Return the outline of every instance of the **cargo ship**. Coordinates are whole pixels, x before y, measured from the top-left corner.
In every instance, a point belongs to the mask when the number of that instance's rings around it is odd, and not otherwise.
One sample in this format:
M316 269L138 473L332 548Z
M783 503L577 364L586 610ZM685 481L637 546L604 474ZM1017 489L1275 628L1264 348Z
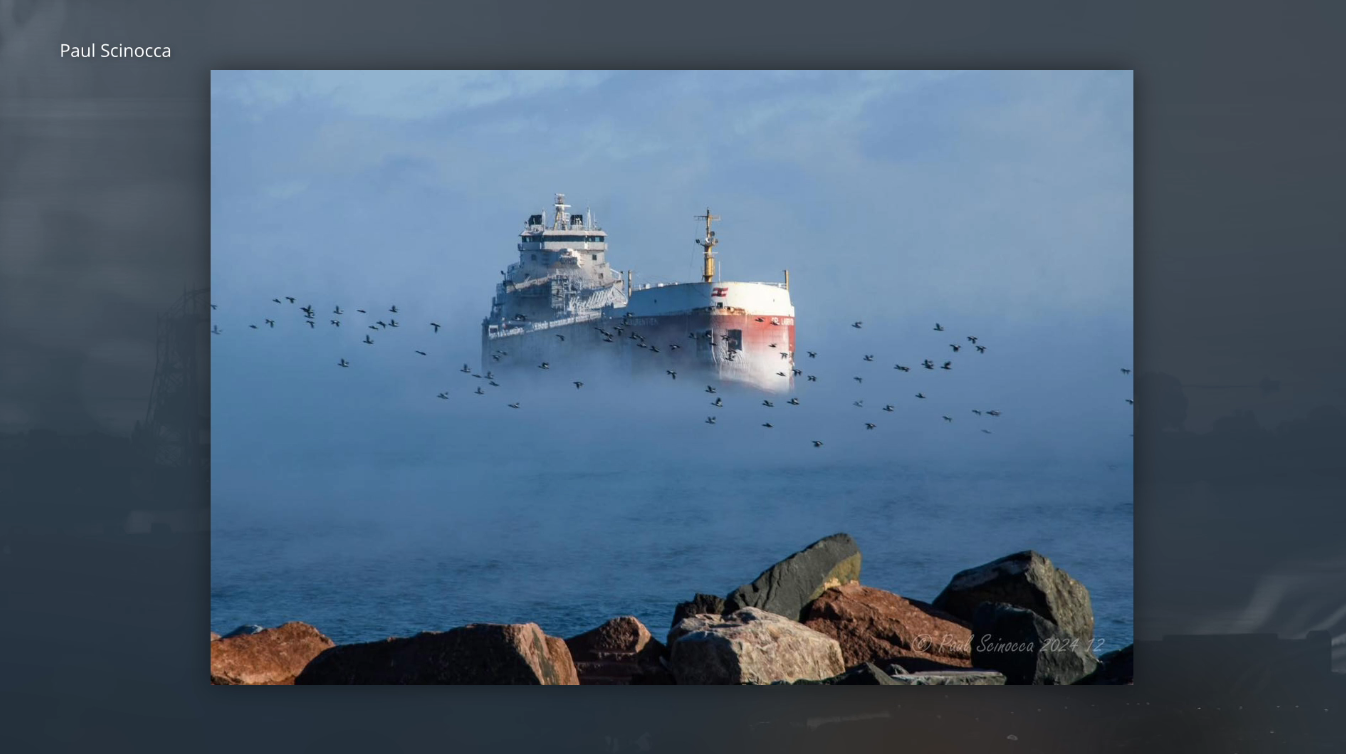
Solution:
M700 281L645 284L633 287L631 271L618 272L608 264L608 235L595 223L591 212L571 215L563 193L556 196L550 222L543 213L529 216L518 239L518 260L503 270L489 312L482 325L482 369L500 372L523 367L538 375L540 369L598 365L636 375L672 375L677 379L701 379L776 393L790 390L795 380L795 315L789 292L789 273L786 269L783 282L736 282L717 279L716 262L718 240L711 223L720 219L709 211L695 218L705 222L704 236L695 242L703 248L703 272Z

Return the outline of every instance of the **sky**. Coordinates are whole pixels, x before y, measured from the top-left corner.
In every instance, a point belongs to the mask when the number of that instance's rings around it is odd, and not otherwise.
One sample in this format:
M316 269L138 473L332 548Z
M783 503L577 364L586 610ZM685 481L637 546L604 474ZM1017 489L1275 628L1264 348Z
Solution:
M214 72L212 82L212 297L225 336L214 338L214 405L246 391L321 391L333 378L383 396L415 416L463 361L478 362L480 319L487 313L498 271L517 258L514 239L528 215L548 211L555 193L565 193L574 211L590 210L608 234L614 269L632 269L637 283L694 280L699 266L697 215L708 207L723 219L717 226L719 271L724 280L779 281L788 268L798 318L798 350L822 350L836 372L828 391L848 383L846 361L871 353L890 370L892 365L950 354L949 343L976 334L995 356L947 382L952 402L938 411L1001 408L1022 422L1016 451L1042 454L1088 451L1130 461L1130 379L1119 368L1132 366L1133 188L1132 78L1129 72ZM275 316L273 297L292 295L329 313L335 304L380 310L395 302L418 327L443 323L427 361L398 354L397 377L333 375L335 351L300 350L287 337L272 337L272 346L243 345L247 326ZM856 319L867 323L863 341L847 328ZM301 347L333 340L335 333L318 333ZM215 450L227 450L217 416ZM837 392L841 407L858 397Z

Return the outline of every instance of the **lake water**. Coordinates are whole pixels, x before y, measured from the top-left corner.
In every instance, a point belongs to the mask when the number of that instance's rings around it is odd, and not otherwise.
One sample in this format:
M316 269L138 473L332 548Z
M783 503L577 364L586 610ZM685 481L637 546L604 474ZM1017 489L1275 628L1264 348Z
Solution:
M400 453L396 464L341 454L217 460L213 501L211 627L219 633L248 622L271 626L295 619L311 623L338 643L373 640L477 622L536 622L550 635L570 637L618 615L633 614L662 639L677 603L701 592L724 595L778 561L826 535L846 531L863 550L862 583L916 599L931 601L957 571L1019 550L1036 549L1089 587L1102 653L1133 641L1133 488L1131 463L1006 461L979 463L974 471L954 462L905 464L874 458L803 464L788 457L749 469L686 453L661 461L614 460L618 447L592 451L586 462L495 462L482 457L449 465L426 455Z

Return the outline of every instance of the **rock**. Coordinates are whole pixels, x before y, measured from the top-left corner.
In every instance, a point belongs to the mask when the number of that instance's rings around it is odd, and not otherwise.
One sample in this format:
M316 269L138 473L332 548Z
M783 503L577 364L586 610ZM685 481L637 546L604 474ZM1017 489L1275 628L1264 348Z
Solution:
M776 681L820 680L841 674L845 669L839 644L833 639L787 618L749 606L724 617L697 615L686 618L673 630L677 637L671 647L670 670L679 685L715 684L769 684Z
M667 656L666 647L652 636L639 620L631 616L622 616L611 620L589 632L564 640L576 667L581 685L644 685L672 682L672 678L660 661Z
M908 658L930 660L952 667L969 667L971 663L971 630L964 621L925 604L908 600L890 592L855 583L830 589L807 606L802 617L805 625L838 640L846 663L851 666L867 662L881 664Z
M1067 633L1054 623L1027 609L1009 604L987 602L978 607L973 620L972 663L975 667L999 671L1004 674L1008 684L1060 685L1072 684L1094 671L1098 664L1087 644Z
M522 624L473 624L442 632L424 632L411 637L333 647L314 659L296 679L296 684L367 684L390 685L414 684L537 685L579 685L578 675L565 641L547 635L534 623Z
M211 642L214 642L220 639L221 637L220 635L214 632L210 632L210 638Z
M222 638L234 638L240 636L255 634L266 630L265 627L255 624L241 625L228 633L224 634Z
M970 670L940 671L935 671L907 674L894 674L890 676L894 685L1006 685L1006 677L1002 673L986 670L968 669Z
M1025 608L1056 624L1086 645L1093 643L1094 619L1089 592L1083 585L1055 566L1045 556L1033 551L1023 551L958 573L934 601L933 606L970 623L979 605L984 602L998 602Z
M1128 645L1123 648L1109 652L1099 657L1099 667L1092 673L1076 682L1076 685L1132 685L1134 679L1133 656L1133 645Z
M761 573L753 583L740 587L726 597L725 615L747 607L754 607L798 621L805 607L828 589L859 580L862 556L854 540L847 534L839 533L820 540Z
M299 622L290 622L276 628L215 639L211 643L211 683L217 685L290 685L314 657L334 646L333 642L310 625Z
M691 601L679 603L675 609L672 626L677 626L683 619L692 615L704 614L711 615L723 615L725 611L725 601L718 596L698 593Z
M814 684L829 685L898 685L890 675L872 663L867 662L855 666L836 676L820 681L801 680L794 683L797 685L810 685Z

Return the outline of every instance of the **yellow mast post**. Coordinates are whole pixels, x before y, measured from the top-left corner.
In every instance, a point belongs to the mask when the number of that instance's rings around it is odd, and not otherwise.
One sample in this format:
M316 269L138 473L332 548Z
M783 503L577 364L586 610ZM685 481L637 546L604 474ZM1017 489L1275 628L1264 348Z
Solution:
M711 249L719 243L710 227L712 222L721 218L717 216L713 216L707 207L706 214L695 217L706 221L706 237L694 241L704 248L704 254L703 283L713 283L714 275L714 257Z

